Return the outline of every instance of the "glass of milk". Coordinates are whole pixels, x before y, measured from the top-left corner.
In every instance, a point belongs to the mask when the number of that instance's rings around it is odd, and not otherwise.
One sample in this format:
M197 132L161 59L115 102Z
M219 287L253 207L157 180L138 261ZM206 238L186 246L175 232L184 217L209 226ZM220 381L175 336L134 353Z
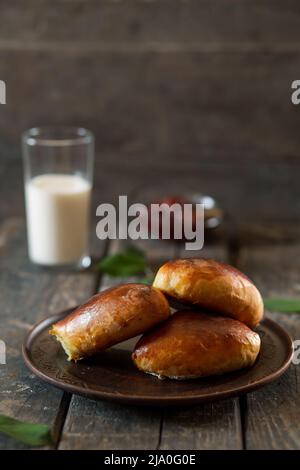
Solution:
M89 246L89 234L91 195L93 175L94 147L94 138L92 133L86 129L68 127L54 128L33 128L22 134L22 144L24 167L26 214L27 222L28 250L30 259L33 263L44 266L56 266L76 268L82 268L90 266Z

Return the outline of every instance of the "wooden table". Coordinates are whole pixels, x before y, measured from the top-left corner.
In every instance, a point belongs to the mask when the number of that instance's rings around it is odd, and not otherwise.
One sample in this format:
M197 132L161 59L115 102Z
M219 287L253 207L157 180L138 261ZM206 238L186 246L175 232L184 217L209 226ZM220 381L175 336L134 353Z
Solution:
M57 273L36 268L28 262L26 250L25 224L20 206L10 211L10 190L12 204L22 200L21 193L16 197L9 185L0 206L2 220L0 230L0 316L1 320L0 339L5 341L7 348L7 365L0 365L0 412L24 420L51 425L54 433L56 449L177 449L300 449L300 395L297 390L300 377L300 366L291 366L287 373L276 383L242 397L189 408L151 409L100 401L94 401L66 393L45 384L32 375L24 365L21 355L21 347L24 336L34 323L49 315L82 302L98 291L123 280L100 276L95 268L81 273L63 272ZM284 228L245 227L231 225L228 230L221 230L216 239L206 243L200 255L230 262L246 272L257 284L264 295L300 296L300 245L294 232ZM167 258L187 255L180 245L166 242L150 242L143 245L154 268ZM300 315L266 313L281 323L295 339L300 338ZM106 251L115 251L121 248L116 242L108 245L98 241L94 244L93 251L98 259ZM24 448L24 446L0 435L0 448Z

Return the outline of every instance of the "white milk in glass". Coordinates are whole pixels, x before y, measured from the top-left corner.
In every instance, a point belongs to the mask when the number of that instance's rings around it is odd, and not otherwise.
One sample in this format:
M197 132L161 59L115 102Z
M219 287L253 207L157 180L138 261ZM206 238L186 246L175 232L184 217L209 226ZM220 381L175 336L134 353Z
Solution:
M26 207L29 253L30 258L33 262L44 265L63 265L77 263L86 255L88 246L89 226L89 216L91 193L91 184L81 176L60 174L45 174L33 178L25 184Z

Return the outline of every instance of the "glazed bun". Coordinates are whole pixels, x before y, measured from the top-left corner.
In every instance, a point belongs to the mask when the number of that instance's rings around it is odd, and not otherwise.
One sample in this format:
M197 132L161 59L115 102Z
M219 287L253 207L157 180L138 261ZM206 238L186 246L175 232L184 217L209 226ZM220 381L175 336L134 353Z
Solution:
M131 283L108 289L93 297L86 303L77 309L64 319L53 325L50 334L55 335L62 345L69 359L77 361L144 332L168 317L170 313L169 305L164 295L157 289L143 284L137 284Z
M260 350L260 337L243 323L229 318L211 315L190 310L177 312L167 320L150 332L144 335L138 342L132 355L133 361L141 371L163 378L168 378L181 380L221 374L241 369L253 365Z
M264 307L260 293L248 277L236 269L231 266L208 259L191 258L189 259L180 259L168 262L161 267L156 276L153 285L169 296L185 304L191 304L207 310L231 317L244 323L250 327L254 327L262 320Z

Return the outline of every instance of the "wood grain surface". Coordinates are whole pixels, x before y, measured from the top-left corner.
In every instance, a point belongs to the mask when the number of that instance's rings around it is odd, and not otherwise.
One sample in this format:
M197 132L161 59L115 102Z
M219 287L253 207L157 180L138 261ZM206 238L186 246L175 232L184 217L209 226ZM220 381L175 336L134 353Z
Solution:
M236 47L241 49L250 43L255 45L266 44L279 48L299 41L299 31L297 17L299 6L297 0L287 0L283 3L279 0L263 0L259 1L247 0L230 0L213 3L208 0L127 0L78 0L70 2L69 0L28 0L25 12L22 0L12 0L1 5L3 23L0 35L1 41L12 41L26 47L27 43L39 42L49 44L59 42L71 47L75 39L82 47L96 44L98 48L108 45L124 45L137 48L141 45L151 45L153 49L160 49L167 45L192 47L196 45L211 42L221 48Z
M300 437L299 421L300 417L300 399L299 395L300 365L292 365L285 375L274 384L254 393L247 394L245 414L245 444L248 449L299 449ZM240 266L257 284L265 296L299 297L300 291L299 275L300 271L300 246L297 242L288 246L280 244L270 247L244 248L240 254ZM266 312L266 314L283 325L294 339L300 339L300 319L299 314L283 314Z
M298 383L299 377L298 366L292 367L284 377L274 384L240 399L227 400L223 402L183 409L163 411L155 409L148 410L141 408L94 401L75 396L71 397L41 382L30 374L23 364L20 353L21 345L25 334L33 323L50 314L83 301L96 291L125 280L105 276L101 279L95 270L84 273L54 273L31 266L27 260L25 230L22 214L22 193L12 194L11 199L7 196L0 205L2 221L0 232L1 320L1 338L7 342L8 364L0 367L1 382L0 387L0 412L22 419L50 424L54 432L56 444L60 449L100 448L106 449L209 449L300 448ZM224 231L226 239L221 237L210 243L206 241L204 250L200 255L226 260L236 264L253 278L265 295L299 295L299 244L294 241L298 232L278 222L277 228L270 225L250 225L244 228L235 222L230 230ZM190 255L182 251L177 244L156 242L140 244L147 252L154 270L167 258ZM294 315L271 314L290 331L294 338L299 337L299 317ZM25 447L0 435L0 448L20 448ZM95 254L100 257L104 244L95 242ZM9 196L11 188L3 172L1 177ZM122 247L116 243L110 246L111 253L118 251ZM100 199L105 189L100 188L95 197ZM264 214L264 207L258 207L258 212ZM232 208L234 213L239 201ZM8 217L10 210L14 217Z
M242 167L251 161L260 168L253 174L252 184L262 184L262 164L299 158L299 111L291 102L291 82L297 78L299 67L300 35L298 25L300 10L298 0L278 1L227 0L213 3L208 0L94 1L29 0L25 12L22 0L1 1L0 46L1 79L7 81L8 99L0 114L1 155L17 155L21 132L33 125L71 124L89 127L95 132L99 146L99 165L111 165L117 173L121 165L129 173L135 168L151 167L168 177L170 168L196 171L201 182L202 163L227 164L232 158ZM240 186L240 180L238 176L233 184ZM245 193L252 189L247 185Z
M2 314L4 322L3 335L8 345L9 361L14 364L10 377L5 377L5 369L1 365L0 372L7 382L2 387L1 394L4 398L1 403L1 412L36 422L46 422L53 426L60 449L84 448L97 449L192 449L299 448L297 381L297 368L293 367L281 380L261 391L249 394L247 398L227 400L214 404L174 410L146 409L90 400L74 396L69 404L69 397L44 384L29 374L22 364L18 349L23 335L33 322L68 305L72 305L88 297L95 287L95 273L54 275L34 269L26 262L24 239L24 225L21 219L12 219L4 224L1 231L2 246L5 250L1 257L2 279L7 291L1 299ZM297 251L300 247L272 244L269 248L252 245L245 246L236 255L237 264L254 278L265 294L285 294L297 295L298 277ZM154 271L164 259L180 256L191 256L174 244L155 242L142 242L143 247L151 258ZM229 242L207 244L201 255L225 260L232 255ZM299 329L297 316L276 315L296 338ZM102 289L125 280L104 276L98 288ZM22 447L11 440L1 437L0 441L2 448ZM111 245L111 252L117 252L122 246L117 242ZM18 319L10 313L16 309L16 298L19 306ZM21 289L15 293L15 289L18 284ZM287 401L286 396L293 397ZM44 400L44 408L40 407Z
M0 412L16 418L33 422L48 424L52 427L55 439L59 438L68 405L69 397L61 392L36 379L25 366L20 353L24 337L27 331L38 321L53 313L62 309L66 306L73 306L86 299L92 294L94 286L94 277L88 273L77 274L55 273L33 267L27 259L24 224L22 219L15 218L6 220L0 227L0 273L1 290L0 301L1 339L6 343L7 361L6 365L0 365ZM0 435L0 448L20 448L25 447Z

